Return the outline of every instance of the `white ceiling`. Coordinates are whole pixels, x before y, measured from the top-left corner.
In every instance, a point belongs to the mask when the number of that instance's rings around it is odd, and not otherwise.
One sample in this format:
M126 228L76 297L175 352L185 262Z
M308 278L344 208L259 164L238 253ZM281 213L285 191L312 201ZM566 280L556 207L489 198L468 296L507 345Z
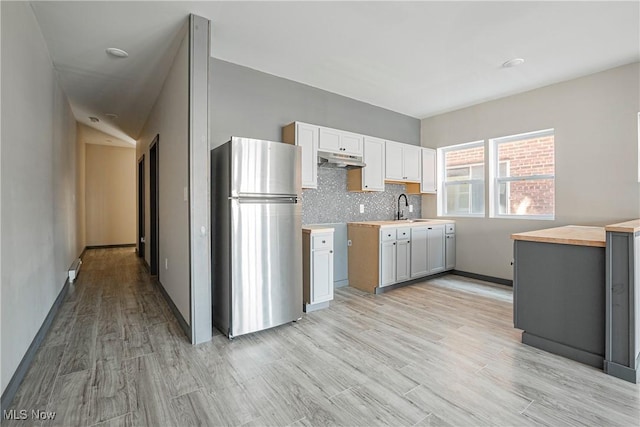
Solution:
M62 86L69 97L77 120L132 143L138 136L170 66L189 13L201 15L212 21L212 56L313 86L418 118L422 118L640 60L640 7L638 1L564 2L254 2L124 2L33 2L33 8L47 43ZM129 59L111 59L103 51L108 47L119 47L131 53ZM522 57L527 61L520 67L505 69L500 64L513 57ZM102 119L98 126L88 122L89 114ZM109 120L104 113L118 113L119 119Z

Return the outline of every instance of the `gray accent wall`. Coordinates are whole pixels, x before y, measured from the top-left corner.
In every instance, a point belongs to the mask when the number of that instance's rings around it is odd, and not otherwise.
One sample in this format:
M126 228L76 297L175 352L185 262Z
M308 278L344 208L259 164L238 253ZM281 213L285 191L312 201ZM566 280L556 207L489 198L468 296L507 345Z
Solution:
M556 182L556 217L554 221L537 220L482 218L456 218L457 250L457 270L512 280L512 233L555 227L571 224L580 225L607 225L640 217L640 184L638 180L638 113L640 109L640 65L635 63L583 77L422 120L422 146L433 148L551 128L555 128ZM422 210L426 217L436 217L436 196L424 196ZM490 206L487 193L484 206Z
M211 113L211 149L225 142L232 136L240 136L281 141L281 128L294 121L301 121L420 146L420 120L306 85L210 57ZM398 195L404 191L404 185L387 184L385 193L351 193L346 191L346 170L318 168L318 190L303 190L303 224L322 223L345 223L351 221L392 219ZM412 196L410 200L415 210L411 216L420 216L420 196ZM359 214L359 204L365 204L365 214Z
M210 57L210 121L211 129L210 148L215 148L235 136L281 141L281 128L294 120L420 146L420 120L306 85ZM303 224L328 223L335 227L334 242L334 280L337 286L345 285L347 281L347 244L346 221L393 219L398 195L404 191L404 186L387 184L385 193L350 193L346 191L346 171L342 170L318 168L318 189L303 190ZM414 207L413 217L419 217L421 210L420 196L410 196L409 201ZM359 204L365 204L365 214L359 214Z
M281 141L281 127L295 121L300 121L420 146L420 120L411 117L306 85L214 58L210 58L211 88L211 149L229 140L231 136L238 136Z

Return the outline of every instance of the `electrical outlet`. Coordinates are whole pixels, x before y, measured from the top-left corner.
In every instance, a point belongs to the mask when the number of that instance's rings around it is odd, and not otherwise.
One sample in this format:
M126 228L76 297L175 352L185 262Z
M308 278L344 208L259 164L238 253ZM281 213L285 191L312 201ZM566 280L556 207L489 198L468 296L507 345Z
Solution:
M413 211L413 205L409 205L409 212L412 213Z
M168 270L168 258L165 258L165 270Z
M360 213L364 213L365 211L365 209L364 204L360 204L359 207Z

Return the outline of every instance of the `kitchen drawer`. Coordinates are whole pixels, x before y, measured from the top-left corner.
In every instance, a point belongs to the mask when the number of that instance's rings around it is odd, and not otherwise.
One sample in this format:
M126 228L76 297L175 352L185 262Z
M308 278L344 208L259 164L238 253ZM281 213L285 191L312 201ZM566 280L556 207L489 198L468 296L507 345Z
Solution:
M455 233L455 224L447 224L445 225L446 229L446 233L448 234Z
M323 249L332 249L333 245L333 235L329 234L325 234L321 235L313 236L313 241L312 246L314 250Z
M396 229L396 236L397 240L409 240L411 231L410 227L402 227Z
M388 229L390 228L385 228L387 229L381 229L380 236L380 240L383 241L392 241L396 240L396 229L394 228Z

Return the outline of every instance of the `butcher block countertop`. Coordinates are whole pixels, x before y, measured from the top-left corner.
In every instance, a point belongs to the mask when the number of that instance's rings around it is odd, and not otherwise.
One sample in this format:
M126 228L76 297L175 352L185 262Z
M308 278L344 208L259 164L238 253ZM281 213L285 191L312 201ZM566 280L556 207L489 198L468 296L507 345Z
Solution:
M519 240L536 242L583 246L606 247L606 238L605 227L583 226L569 225L567 226L559 227L513 234L510 236L514 240Z
M350 225L369 227L383 228L388 227L403 227L422 226L454 223L456 221L450 220L422 219L417 219L415 220L395 220L373 221L351 222L347 223Z
M640 232L640 219L636 219L634 220L628 221L611 225L607 225L605 228L606 231L617 232L622 232L633 233Z

